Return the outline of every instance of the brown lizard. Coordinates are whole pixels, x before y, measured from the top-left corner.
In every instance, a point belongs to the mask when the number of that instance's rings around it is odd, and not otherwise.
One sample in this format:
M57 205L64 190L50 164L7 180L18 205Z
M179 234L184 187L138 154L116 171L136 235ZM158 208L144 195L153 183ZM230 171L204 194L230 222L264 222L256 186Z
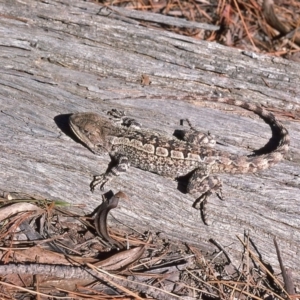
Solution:
M109 117L103 117L95 113L76 113L70 116L69 123L72 130L82 143L86 145L90 150L96 154L107 152L115 162L115 166L102 175L95 176L91 184L91 191L99 184L102 190L104 185L115 177L127 171L129 165L163 176L175 179L185 175L190 174L186 191L195 197L197 204L201 203L203 221L206 223L206 215L204 207L208 197L214 192L222 199L220 178L213 174L223 173L238 174L252 173L269 168L283 159L289 148L290 137L287 130L275 116L260 106L233 99L223 98L210 98L205 100L224 103L240 107L253 112L261 117L278 135L279 139L275 149L264 154L247 156L240 156L212 148L215 142L209 134L203 134L194 129L189 122L190 130L183 131L182 140L172 138L152 130L141 129L139 123L132 119L125 117L124 113L116 110L108 112Z

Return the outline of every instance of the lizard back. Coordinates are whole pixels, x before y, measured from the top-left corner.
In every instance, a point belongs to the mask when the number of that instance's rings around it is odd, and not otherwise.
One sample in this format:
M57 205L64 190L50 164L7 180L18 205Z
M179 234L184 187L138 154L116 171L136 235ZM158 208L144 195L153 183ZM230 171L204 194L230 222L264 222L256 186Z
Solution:
M281 161L289 148L290 138L287 130L280 121L276 119L274 115L258 105L252 104L242 101L226 98L202 98L206 100L223 103L240 107L253 112L261 117L265 122L269 124L279 137L278 143L275 149L267 153L261 155L241 156L222 151L206 146L195 144L169 137L154 131L149 130L129 128L117 124L113 121L93 113L81 113L73 114L70 118L70 125L77 137L95 153L101 152L104 148L111 156L126 155L132 166L162 175L170 177L174 177L186 174L198 167L202 165L208 166L211 173L247 173L254 172L265 169Z
M111 154L112 156L122 154L127 156L132 166L168 177L175 177L184 175L192 171L204 162L210 149L199 145L195 145L187 142L171 138L167 136L154 131L138 129L140 130L133 130L127 129L122 131L111 138L112 149Z

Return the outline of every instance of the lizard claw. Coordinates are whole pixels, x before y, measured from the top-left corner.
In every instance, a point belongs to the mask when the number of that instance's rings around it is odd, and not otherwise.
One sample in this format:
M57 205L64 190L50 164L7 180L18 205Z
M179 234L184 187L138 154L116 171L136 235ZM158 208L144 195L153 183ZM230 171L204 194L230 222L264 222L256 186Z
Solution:
M111 110L106 113L114 118L119 119L120 119L124 117L125 116L125 112L121 110L115 109L113 109Z
M221 188L219 188L216 192L216 194L220 200L225 201L225 199Z
M212 194L211 191L208 191L195 200L194 204L193 205L194 208L200 211L201 217L205 225L209 225L208 218L208 214L206 208L207 201L208 197Z
M94 192L95 187L98 185L100 185L100 190L103 191L104 189L104 185L110 180L104 175L106 174L101 174L103 175L98 175L94 176L94 178L90 184L90 188L91 192Z

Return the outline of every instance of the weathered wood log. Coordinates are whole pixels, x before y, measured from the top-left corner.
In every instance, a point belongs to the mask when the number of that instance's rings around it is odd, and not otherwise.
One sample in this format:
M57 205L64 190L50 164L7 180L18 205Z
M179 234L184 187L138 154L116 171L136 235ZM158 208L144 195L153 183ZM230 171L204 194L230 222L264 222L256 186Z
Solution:
M179 191L176 182L138 169L131 169L126 175L115 180L109 187L115 192L122 190L131 198L130 202L121 203L113 213L120 221L139 230L149 229L161 232L169 237L206 248L214 247L207 241L213 237L238 259L242 248L236 238L248 230L263 259L279 270L273 239L276 235L285 265L292 268L296 282L300 282L299 248L300 242L300 226L299 163L300 135L298 122L300 99L300 65L283 59L229 48L164 31L140 26L138 21L118 20L119 14L100 11L100 5L77 0L70 2L49 0L45 2L33 1L19 2L4 0L1 5L0 30L0 55L1 151L0 158L1 190L14 191L56 199L66 200L73 204L84 204L89 212L101 202L101 193L98 189L92 194L88 188L93 175L104 172L110 160L108 156L98 157L68 136L67 113L91 111L103 114L112 108L125 109L128 115L141 121L144 127L154 128L171 134L179 125L179 118L189 118L195 126L211 132L223 146L217 147L243 154L262 147L271 138L271 130L261 119L244 110L202 101L201 95L222 95L259 103L275 113L289 129L291 136L291 149L289 158L270 169L255 175L223 175L225 201L221 201L215 196L211 197L207 207L211 225L205 227L198 211L192 208L193 198ZM143 86L140 81L143 74L148 75L153 84Z

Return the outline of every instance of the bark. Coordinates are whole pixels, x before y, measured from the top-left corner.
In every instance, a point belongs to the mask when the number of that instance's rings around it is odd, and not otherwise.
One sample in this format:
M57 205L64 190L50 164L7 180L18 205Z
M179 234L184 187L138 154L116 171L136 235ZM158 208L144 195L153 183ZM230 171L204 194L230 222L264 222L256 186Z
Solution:
M121 190L130 197L130 201L120 203L113 213L116 218L139 231L147 229L162 232L165 236L210 249L215 247L207 241L212 237L230 252L235 260L240 258L242 248L235 235L242 236L247 231L263 259L279 270L273 238L277 239L284 264L292 269L296 283L300 281L299 249L300 235L299 157L300 139L298 120L300 100L300 64L282 59L229 48L149 27L127 16L126 10L121 10L123 18L116 12L109 14L96 4L77 0L71 1L32 1L20 2L5 0L0 5L1 13L0 24L0 100L1 108L0 129L1 149L0 160L1 190L5 191L26 193L50 199L61 199L74 204L86 204L86 212L93 210L102 201L99 189L92 194L88 188L94 174L104 173L110 160L108 156L97 157L72 138L68 129L67 115L76 112L91 111L103 114L112 108L125 109L128 115L142 122L143 126L160 130L172 134L179 125L179 119L189 118L194 125L212 133L222 145L216 146L229 151L245 154L261 147L271 138L271 130L261 119L244 110L202 101L201 95L222 95L259 103L275 113L289 129L291 136L291 151L288 159L270 169L255 175L221 175L224 185L223 191L226 201L220 201L215 195L210 198L207 209L212 224L206 227L202 222L199 212L192 207L194 199L178 190L176 182L135 168L108 185L115 192ZM150 77L151 85L141 85L142 74ZM137 11L137 16L144 14Z

